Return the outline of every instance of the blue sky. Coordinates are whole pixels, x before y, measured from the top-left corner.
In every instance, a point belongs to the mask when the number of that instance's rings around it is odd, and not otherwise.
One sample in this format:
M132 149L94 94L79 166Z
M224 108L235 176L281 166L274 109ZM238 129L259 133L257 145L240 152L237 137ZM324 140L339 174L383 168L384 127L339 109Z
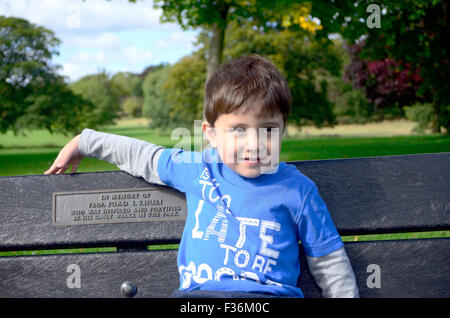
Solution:
M85 0L0 0L0 15L20 17L52 30L62 42L59 48L60 55L53 58L53 63L62 66L61 74L67 76L71 82L85 75L92 74L104 69L111 74L121 71L140 72L147 66L162 63L174 63L196 49L193 44L200 30L191 30L185 31L176 23L160 23L161 10L154 9L152 0L144 0L134 4L130 3L126 0Z

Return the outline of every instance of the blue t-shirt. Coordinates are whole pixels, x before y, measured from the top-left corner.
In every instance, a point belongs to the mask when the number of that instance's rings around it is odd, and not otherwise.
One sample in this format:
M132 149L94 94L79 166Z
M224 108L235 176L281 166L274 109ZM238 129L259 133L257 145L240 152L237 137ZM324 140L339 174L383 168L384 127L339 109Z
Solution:
M299 240L306 255L315 257L324 256L342 247L343 243L331 219L327 208L320 196L315 183L297 170L296 166L280 162L277 172L270 174L263 174L256 178L245 178L234 172L221 161L216 150L211 147L201 152L184 152L179 149L165 149L159 158L158 171L160 179L167 185L185 193L188 207L188 214L178 253L178 267L180 275L180 290L209 290L238 291L270 294L293 297L304 297L301 289L296 286L300 273Z

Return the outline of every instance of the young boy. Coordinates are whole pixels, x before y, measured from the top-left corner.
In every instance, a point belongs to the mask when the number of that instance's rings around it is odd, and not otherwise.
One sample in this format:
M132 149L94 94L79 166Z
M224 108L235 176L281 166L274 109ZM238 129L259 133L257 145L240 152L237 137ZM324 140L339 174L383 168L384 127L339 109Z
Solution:
M64 147L46 174L64 173L71 164L74 173L84 156L110 161L121 169L150 182L170 186L186 194L188 214L178 253L178 266L180 277L180 289L174 293L175 297L194 295L199 296L248 297L268 295L294 297L304 297L301 289L296 286L300 274L299 245L300 241L312 272L325 297L358 297L355 277L341 240L315 184L294 166L278 161L281 144L281 137L285 129L290 108L291 96L285 80L272 63L257 55L250 55L227 63L208 80L205 90L205 119L202 128L212 147L200 152L194 152L165 148L131 138L102 133L86 129Z

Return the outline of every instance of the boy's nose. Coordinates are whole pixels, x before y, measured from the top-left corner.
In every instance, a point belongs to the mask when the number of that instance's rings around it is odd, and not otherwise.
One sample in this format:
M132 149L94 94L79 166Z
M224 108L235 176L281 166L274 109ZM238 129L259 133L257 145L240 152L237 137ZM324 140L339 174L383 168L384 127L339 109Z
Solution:
M245 147L247 151L253 151L257 152L259 145L258 133L257 133L256 129L252 128L249 128L246 132L246 134Z

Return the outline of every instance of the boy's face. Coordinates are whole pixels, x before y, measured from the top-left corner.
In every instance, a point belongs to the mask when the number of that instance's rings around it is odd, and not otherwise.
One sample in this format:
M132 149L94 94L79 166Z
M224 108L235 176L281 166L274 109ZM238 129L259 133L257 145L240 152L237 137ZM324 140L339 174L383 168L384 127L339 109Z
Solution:
M282 134L284 129L283 120L281 113L274 115L257 116L258 109L246 113L240 112L219 115L212 128L208 122L203 122L202 128L213 147L217 149L222 161L233 171L244 177L251 178L255 178L263 174L267 174L276 172L279 161Z

